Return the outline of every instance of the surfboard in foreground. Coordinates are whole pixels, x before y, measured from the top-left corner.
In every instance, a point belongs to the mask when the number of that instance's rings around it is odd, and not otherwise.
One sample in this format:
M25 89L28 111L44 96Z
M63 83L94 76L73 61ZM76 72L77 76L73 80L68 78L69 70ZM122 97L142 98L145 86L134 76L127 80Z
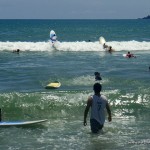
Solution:
M55 89L60 87L61 85L61 83L57 81L50 83L44 88L49 89Z
M3 126L23 126L37 124L42 123L47 121L47 119L44 119L42 120L28 121L4 121L0 122L0 127Z
M100 37L99 39L99 43L103 45L105 42L106 44L106 41L104 37Z

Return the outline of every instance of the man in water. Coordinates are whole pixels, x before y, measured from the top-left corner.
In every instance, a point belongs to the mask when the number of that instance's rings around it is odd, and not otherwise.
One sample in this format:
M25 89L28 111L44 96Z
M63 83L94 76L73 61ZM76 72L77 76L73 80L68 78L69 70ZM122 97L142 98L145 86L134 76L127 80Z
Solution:
M18 53L19 55L20 49L16 49L18 50L13 50L13 53Z
M103 46L104 49L106 50L110 53L116 50L112 49L112 46L109 46L104 43Z
M104 50L106 48L108 48L108 44L107 46L104 42L103 46Z
M112 46L109 46L108 51L110 53L114 51L116 50L112 49Z
M102 79L99 72L96 72L94 73L95 77L95 81L99 81L102 80Z
M95 83L93 87L94 93L94 95L88 98L87 103L87 105L84 112L84 121L83 123L85 127L87 124L86 118L90 108L91 108L91 112L90 121L91 130L93 133L97 133L103 128L105 120L105 109L107 109L108 116L108 120L109 122L112 121L111 115L111 111L107 100L106 97L100 94L101 90L101 84L97 83Z
M136 58L136 56L135 56L129 52L126 54L126 57L131 58L132 57Z

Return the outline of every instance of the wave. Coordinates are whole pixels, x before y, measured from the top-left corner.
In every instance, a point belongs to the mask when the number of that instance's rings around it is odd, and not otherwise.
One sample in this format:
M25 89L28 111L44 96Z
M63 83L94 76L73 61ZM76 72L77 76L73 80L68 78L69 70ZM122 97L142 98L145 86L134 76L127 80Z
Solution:
M84 41L80 42L79 41L71 42L56 42L53 47L51 43L49 42L51 41L35 42L19 42L21 41L13 42L8 41L6 42L0 42L0 51L12 51L18 49L19 49L22 51L51 51L55 50L62 51L105 51L102 46L99 42L88 42ZM129 51L144 50L150 50L150 42L145 41L141 42L137 41L132 40L134 41L113 41L107 42L107 45L112 46L113 49L115 49L115 51L121 51L125 50Z

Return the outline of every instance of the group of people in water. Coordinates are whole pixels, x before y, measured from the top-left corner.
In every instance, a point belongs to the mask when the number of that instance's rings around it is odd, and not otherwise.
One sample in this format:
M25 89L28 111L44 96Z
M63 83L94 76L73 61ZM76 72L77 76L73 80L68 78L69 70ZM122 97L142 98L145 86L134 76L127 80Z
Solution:
M116 50L112 49L112 46L109 46L104 43L103 46L104 49L106 50L110 53Z
M110 53L114 52L116 50L112 49L112 46L109 46L104 43L103 46L104 49ZM135 56L128 51L128 53L126 55L127 58L136 58L136 56Z

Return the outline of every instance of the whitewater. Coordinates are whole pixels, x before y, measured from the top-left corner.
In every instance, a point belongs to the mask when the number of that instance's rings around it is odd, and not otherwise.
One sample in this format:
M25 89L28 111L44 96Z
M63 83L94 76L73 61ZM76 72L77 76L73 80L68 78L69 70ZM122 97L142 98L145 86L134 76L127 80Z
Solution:
M6 41L8 42L0 42L0 51L12 51L18 49L19 49L22 51L52 51L56 50L61 51L74 51L78 52L87 51L105 51L103 48L103 47L98 41L94 42L79 41L71 42L60 42L58 41L56 42L54 48L52 45L50 41L36 42L22 42L18 41L16 42L12 42ZM141 50L149 51L150 49L150 42L144 41L141 42L137 41L109 41L105 43L108 44L106 45L112 46L115 51L143 51Z

